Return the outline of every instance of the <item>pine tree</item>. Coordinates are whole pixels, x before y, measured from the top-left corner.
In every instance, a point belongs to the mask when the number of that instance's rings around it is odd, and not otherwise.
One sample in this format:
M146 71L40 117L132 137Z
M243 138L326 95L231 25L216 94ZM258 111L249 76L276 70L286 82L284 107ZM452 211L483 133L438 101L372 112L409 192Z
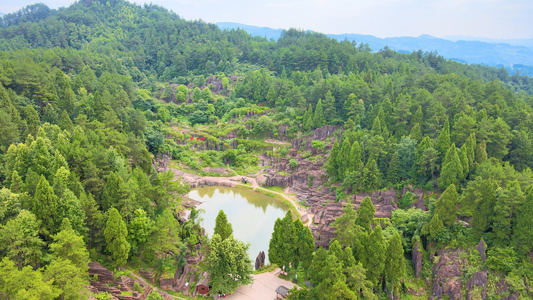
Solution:
M127 237L128 233L127 230L126 225L116 208L111 208L108 212L109 216L107 220L106 225L104 232L104 235L106 243L106 250L110 253L112 258L117 266L121 266L126 263L129 255L130 245L127 241Z
M387 285L391 285L390 290L396 292L394 293L399 294L399 285L401 280L404 276L406 271L404 259L404 250L402 244L401 237L397 231L390 239L388 242L386 253L386 257L384 273L386 279Z
M269 245L268 255L270 262L275 263L281 266L287 266L296 259L294 259L295 254L297 237L295 233L294 226L292 219L292 214L288 210L286 216L282 219L278 218L275 223L271 239Z
M452 184L459 185L459 184L463 177L463 169L455 144L452 144L449 149L446 155L445 159L443 163L441 172L441 176L439 180L439 186L441 189L445 189Z
M422 228L422 233L431 237L431 239L435 239L437 235L441 230L445 228L440 218L439 217L438 213L435 212L429 223L425 224Z
M364 268L367 270L366 275L367 279L372 282L374 286L377 286L382 276L385 267L386 255L386 244L384 238L382 234L382 229L380 225L377 225L373 231L363 243L364 247L364 253L361 258L361 262Z
M422 107L419 105L416 111L410 121L410 124L414 126L413 127L418 123L421 128L421 124L423 123L423 114Z
M337 115L335 103L335 99L329 90L326 94L323 104L324 108L324 115L326 123L330 122L334 119L337 118Z
M350 160L347 171L349 172L353 172L358 171L359 168L362 162L362 153L361 148L358 141L354 141L351 147L350 154L349 156Z
M119 175L114 172L112 172L108 175L106 184L103 190L101 204L103 210L107 210L110 208L115 206L119 201L122 195L121 187L123 183L123 179Z
M216 218L216 222L214 230L214 234L218 234L224 240L230 237L233 233L232 225L228 222L227 217L223 210L220 210Z
M71 119L70 118L70 117L66 111L67 110L63 110L62 115L59 121L59 124L58 124L61 129L69 131L73 128L73 124Z
M418 123L417 123L411 128L410 137L418 142L420 142L421 141L423 137L420 124Z
M332 240L337 240L342 247L354 247L358 236L361 229L354 221L357 217L356 211L354 209L353 204L348 200L344 205L343 211L342 215L336 218L331 226L337 230L335 231L336 237Z
M319 99L317 105L316 105L314 114L313 119L313 126L314 128L318 128L322 127L325 123L325 119L322 105L322 101L323 100Z
M394 153L389 163L389 165L387 173L387 179L390 184L396 184L400 178L400 164L398 152L394 152Z
M512 232L512 220L515 219L516 209L517 205L524 203L526 198L521 189L518 181L514 180L508 184L506 188L498 191L494 208L494 211L492 215L492 230L494 237L494 245L501 247L506 247L509 245Z
M533 185L530 185L525 194L525 201L521 204L517 210L515 220L513 225L512 244L516 246L517 252L521 255L525 255L530 252L533 248L533 222L530 220L533 220Z
M437 141L436 148L439 152L439 161L443 161L446 154L451 145L450 132L450 127L449 120L446 120L446 121L441 131Z
M304 115L303 120L303 128L305 131L310 130L313 126L313 111L311 103L310 102L308 109Z
M84 274L89 268L88 264L89 262L89 255L82 237L73 230L70 224L69 219L65 218L62 222L60 232L53 236L54 243L50 244L50 249L53 253L54 258L58 258L64 260L68 260Z
M372 158L370 158L367 163L363 170L362 179L362 184L364 191L373 191L379 189L381 184L381 174L377 166L377 165L376 161Z
M337 140L335 140L329 155L326 168L326 172L333 178L337 178L338 172L337 158L339 154L340 150L339 144Z
M21 178L16 170L14 170L12 174L10 189L12 193L20 193L22 192L23 184L22 178Z
M40 181L37 185L35 193L33 200L32 211L38 219L42 221L41 229L45 236L49 236L55 233L57 229L57 223L56 217L58 210L59 202L58 198L55 194L53 188L49 184L45 177L41 175Z
M351 160L350 155L351 150L351 146L350 142L347 138L343 138L342 146L337 156L336 157L336 162L338 169L338 175L339 179L344 178L342 177L346 176L346 172L349 168Z
M374 136L378 135L382 135L382 134L381 122L379 116L376 116L373 122L372 128L371 130L371 134Z
M470 167L468 157L468 153L467 155L468 150L465 146L467 145L465 143L461 149L460 149L458 154L460 159L461 165L463 169L463 175L461 179L463 181L465 180L469 173Z
M357 211L358 215L356 221L355 219L355 224L360 226L366 230L369 234L371 231L371 227L372 221L374 217L375 212L375 208L370 198L368 196L363 199Z
M456 187L452 182L447 188L436 202L435 205L435 213L438 214L443 223L444 226L448 228L454 223L456 219L458 199L459 198Z

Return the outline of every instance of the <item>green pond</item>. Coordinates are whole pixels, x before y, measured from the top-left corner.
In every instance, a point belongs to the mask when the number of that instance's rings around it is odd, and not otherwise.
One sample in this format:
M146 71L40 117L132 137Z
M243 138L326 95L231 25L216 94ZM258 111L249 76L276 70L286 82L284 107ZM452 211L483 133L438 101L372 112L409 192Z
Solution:
M255 259L260 251L264 251L266 255L266 263L268 263L268 246L276 219L284 217L288 209L284 204L273 198L256 192L238 188L211 186L207 186L193 189L188 194L189 198L203 202L197 208L205 210L200 216L203 218L202 225L211 238L214 230L216 217L219 211L223 209L229 221L232 225L234 237L246 243L250 243L249 254L251 259L255 264Z

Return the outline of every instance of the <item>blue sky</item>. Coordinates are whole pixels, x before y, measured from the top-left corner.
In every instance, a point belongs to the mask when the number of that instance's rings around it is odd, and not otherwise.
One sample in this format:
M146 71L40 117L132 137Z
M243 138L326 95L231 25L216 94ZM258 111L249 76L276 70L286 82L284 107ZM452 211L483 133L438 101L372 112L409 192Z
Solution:
M258 26L276 28L288 28L292 27L333 34L350 33L369 34L381 37L404 36L417 36L423 34L428 34L439 37L454 35L463 35L501 39L508 38L533 38L533 0L527 0L363 0L245 0L128 0L137 3L152 3L160 5L177 13L185 19L201 19L207 22L234 22ZM7 13L15 11L29 4L41 2L52 8L67 6L75 1L69 0L0 0L0 12Z

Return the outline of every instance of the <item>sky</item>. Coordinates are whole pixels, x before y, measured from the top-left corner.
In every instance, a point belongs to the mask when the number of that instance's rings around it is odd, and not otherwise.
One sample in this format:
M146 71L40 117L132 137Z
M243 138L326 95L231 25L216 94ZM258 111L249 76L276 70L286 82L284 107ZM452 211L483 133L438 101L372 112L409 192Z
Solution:
M138 4L147 3L158 4L176 13L185 19L201 19L207 22L232 22L263 27L287 29L291 27L331 34L353 33L374 35L379 37L416 36L427 34L438 37L457 35L502 39L512 39L533 38L533 0L527 0L260 0L127 0ZM67 6L74 2L73 0L0 0L0 13L13 12L29 4L41 2L52 8Z

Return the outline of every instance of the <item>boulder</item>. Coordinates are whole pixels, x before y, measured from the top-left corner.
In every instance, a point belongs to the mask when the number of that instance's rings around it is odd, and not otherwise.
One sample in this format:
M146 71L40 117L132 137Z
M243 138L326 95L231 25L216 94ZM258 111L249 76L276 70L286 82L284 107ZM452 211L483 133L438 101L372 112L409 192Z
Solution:
M260 251L257 257L256 256L255 266L255 270L256 270L264 266L265 262L265 255L264 251Z
M487 295L487 289L486 291L487 281L487 273L488 272L484 271L482 272L478 272L474 273L468 282L467 287L468 288L467 295L467 300L482 299L486 299Z
M476 248L480 255L483 261L487 260L486 259L486 250L487 246L483 239L481 238L479 243L478 244Z
M420 274L423 264L423 253L422 246L420 243L420 239L417 239L413 247L412 254L412 259L414 267L415 272L415 276L419 279L420 279Z

